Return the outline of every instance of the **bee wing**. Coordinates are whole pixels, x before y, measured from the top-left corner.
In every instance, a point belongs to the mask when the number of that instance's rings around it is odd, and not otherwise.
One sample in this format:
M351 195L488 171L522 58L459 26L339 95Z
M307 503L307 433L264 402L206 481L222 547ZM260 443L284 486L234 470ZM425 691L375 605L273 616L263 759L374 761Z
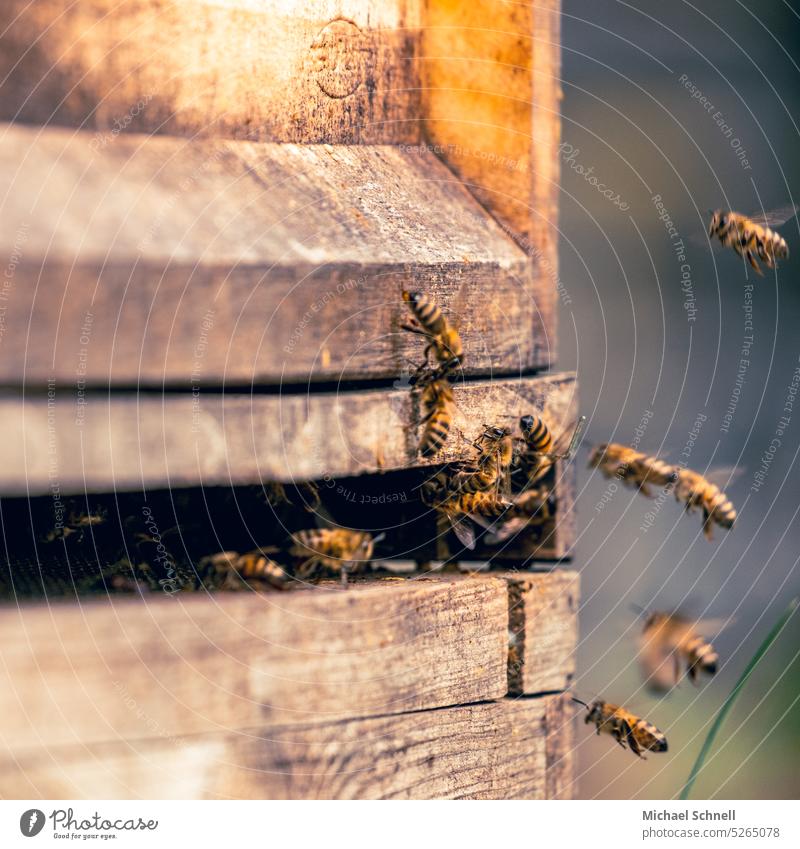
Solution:
M745 472L746 468L742 466L716 466L705 475L706 480L714 484L723 489L730 486L742 476Z
M574 452L583 430L584 424L586 420L586 416L581 416L572 420L561 432L553 444L553 452L554 454L571 456Z
M520 532L524 530L527 525L528 519L517 517L496 525L493 528L484 538L485 542L490 545L497 545L505 541Z
M450 308L448 318L450 325L458 331L463 317L465 313L468 301L467 296L467 282L466 277L462 282Z
M754 221L772 227L777 227L785 223L795 216L800 208L792 204L787 205L766 211L759 211L754 213L749 217Z
M736 617L710 617L705 619L690 620L692 628L698 633L707 638L711 638L716 636L736 622Z
M643 679L649 689L659 692L665 692L673 688L677 682L675 654L665 645L663 640L643 635L640 639L638 658Z
M461 543L469 550L474 550L476 546L476 540L474 527L464 514L448 514L448 518L453 531Z

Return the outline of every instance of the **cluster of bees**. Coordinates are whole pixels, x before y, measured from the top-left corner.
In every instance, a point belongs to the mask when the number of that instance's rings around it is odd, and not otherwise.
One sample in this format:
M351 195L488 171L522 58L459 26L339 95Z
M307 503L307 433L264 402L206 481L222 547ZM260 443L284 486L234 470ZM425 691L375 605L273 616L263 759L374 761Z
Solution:
M470 445L471 457L444 466L421 485L422 503L435 511L440 532L451 530L468 550L476 547L476 529L482 529L485 542L497 545L529 528L552 520L556 502L552 486L544 483L555 461L572 458L586 417L581 417L557 440L542 417L527 413L517 420L518 433L503 425L486 425ZM296 582L338 576L343 582L370 562L381 536L339 527L318 527L292 532L283 547L263 547L244 553L225 551L201 558L195 567L201 585L209 589L239 589L251 586L285 589ZM458 331L432 299L421 292L402 291L402 298L412 315L402 328L425 339L424 357L409 381L419 398L421 433L417 452L429 459L439 453L451 434L455 402L452 383L464 362L464 347ZM736 519L735 507L715 483L698 473L616 443L597 445L590 457L589 466L639 491L644 497L654 497L653 489L672 490L687 512L701 511L705 536L710 539L714 525L730 530ZM712 645L700 634L702 626L676 614L645 611L639 658L648 688L666 693L686 674L692 682L716 672L718 657ZM789 257L786 241L769 226L734 212L715 211L709 226L709 234L735 250L761 275L758 259L773 269L777 260ZM598 733L608 733L640 758L643 751L666 752L667 739L655 726L620 706L599 699L590 703L574 698L588 709L584 720L594 725ZM82 537L107 519L104 512L94 514L71 513L63 525L42 539L47 543ZM323 516L315 485L306 483L307 510ZM280 484L267 487L272 504L288 501ZM154 546L157 541L139 532L138 547ZM771 222L776 225L781 213L775 213Z
M486 529L485 542L496 545L533 525L541 525L552 519L554 497L550 488L540 484L557 459L569 459L577 443L584 418L578 421L566 452L559 451L549 428L542 418L528 414L519 419L519 437L509 427L487 424L472 444L472 457L464 461L450 464L424 483L422 490L422 501L437 512L441 531L446 532L448 525L468 550L476 548L475 526ZM464 350L457 328L448 321L437 304L423 293L403 291L402 296L413 317L402 328L425 338L424 360L412 377L411 383L421 391L422 429L418 450L423 457L431 457L441 450L450 434L455 403L451 382L464 360Z
M605 475L637 489L645 497L653 497L652 488L671 489L688 513L698 509L702 512L704 535L711 540L714 525L730 530L736 520L736 511L731 501L719 487L704 476L689 469L674 466L623 445L612 443L598 446L593 451L589 464ZM700 633L704 626L676 614L642 611L645 622L640 642L639 659L647 688L656 693L668 692L685 675L695 684L702 673L713 676L717 671L718 655L712 644ZM723 245L736 251L759 275L763 274L758 259L771 269L776 268L776 259L788 259L789 251L785 239L772 229L795 214L796 208L792 207L765 215L763 224L736 212L718 210L713 212L708 229L709 238L717 237ZM666 736L651 723L620 706L601 700L589 704L573 696L575 701L587 708L585 723L595 725L598 734L607 732L623 747L643 758L642 751L667 752Z

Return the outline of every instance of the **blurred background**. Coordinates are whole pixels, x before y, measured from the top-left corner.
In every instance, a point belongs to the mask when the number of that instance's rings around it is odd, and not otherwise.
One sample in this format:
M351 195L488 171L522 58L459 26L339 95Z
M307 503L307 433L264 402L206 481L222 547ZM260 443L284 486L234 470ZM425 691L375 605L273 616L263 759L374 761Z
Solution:
M710 209L729 208L746 213L800 203L797 117L800 113L800 4L785 2L623 2L563 0L563 119L560 276L565 289L560 316L560 367L578 369L588 429L585 445L608 441L632 444L677 463L686 450L690 469L715 470L740 513L733 531L718 530L710 544L702 535L700 517L686 518L671 497L648 523L653 503L627 488L608 493L608 481L586 467L587 449L579 459L579 538L576 563L582 574L581 636L576 691L587 699L599 696L626 705L657 724L669 737L670 751L641 762L581 728L579 790L581 798L669 798L680 791L715 714L765 635L800 588L800 483L800 400L789 413L784 408L800 354L800 233L796 217L780 228L795 256L779 269L759 278L731 251L708 243L705 234ZM795 616L757 669L734 708L693 794L697 798L797 798L800 787L796 759L800 737L800 616ZM642 689L633 654L641 624L629 604L733 620L715 639L722 665L713 682L697 689L687 682L668 698L655 699ZM779 439L761 482L755 477L776 435ZM593 174L606 189L605 195L586 178ZM752 298L752 330L744 323ZM678 235L658 217L670 216Z

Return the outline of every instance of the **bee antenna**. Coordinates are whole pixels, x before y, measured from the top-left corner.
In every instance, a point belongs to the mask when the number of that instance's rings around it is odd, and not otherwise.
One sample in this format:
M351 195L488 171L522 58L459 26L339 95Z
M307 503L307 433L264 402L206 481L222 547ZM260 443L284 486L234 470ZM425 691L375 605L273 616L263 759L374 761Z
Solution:
M629 603L629 608L635 613L639 616L643 616L647 615L648 611L646 609L635 603Z
M373 543L377 543L380 542L386 538L386 534L387 533L383 532L378 535L373 537L372 540Z
M564 459L569 459L574 452L584 427L586 420L586 415L581 415L576 425L574 433L567 451L566 458Z
M574 696L571 696L571 700L583 706L588 708L589 706L587 703L578 698Z

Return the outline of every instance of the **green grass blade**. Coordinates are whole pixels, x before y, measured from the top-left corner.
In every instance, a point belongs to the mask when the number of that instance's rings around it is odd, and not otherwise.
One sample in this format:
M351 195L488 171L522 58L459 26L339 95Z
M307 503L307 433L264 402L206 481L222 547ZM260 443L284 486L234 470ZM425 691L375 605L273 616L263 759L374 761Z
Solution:
M745 684L757 665L778 637L797 608L800 600L795 597L780 617L748 663L742 674L720 709L712 725L680 795L680 800L687 799L710 751L717 735L727 716Z

